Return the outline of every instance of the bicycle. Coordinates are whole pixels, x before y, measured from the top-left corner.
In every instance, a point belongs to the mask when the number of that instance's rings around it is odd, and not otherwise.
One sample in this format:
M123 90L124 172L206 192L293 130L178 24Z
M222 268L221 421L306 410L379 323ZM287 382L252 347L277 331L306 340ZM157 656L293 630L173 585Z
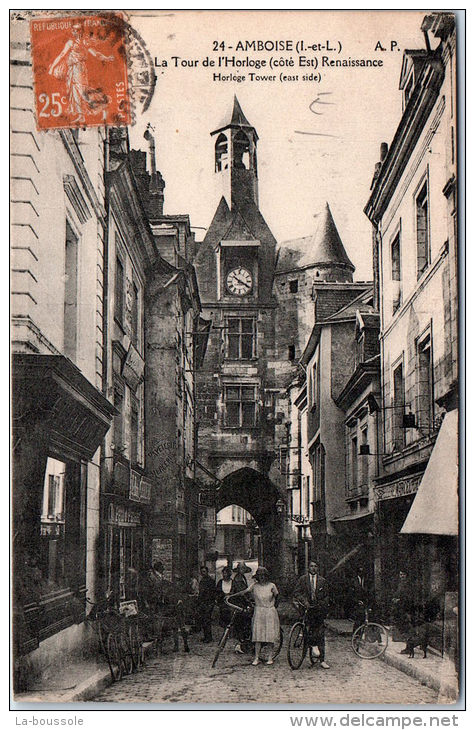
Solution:
M113 681L119 681L124 674L130 674L138 664L132 645L132 636L127 625L127 619L111 606L108 599L95 603L86 597L87 602L92 607L86 619L94 624L98 637L100 649L106 658Z
M361 658L366 659L374 659L383 655L386 650L388 645L389 633L387 628L381 624L369 620L371 611L368 607L364 607L364 613L365 619L363 623L355 629L352 635L351 643L353 651ZM361 606L365 605L360 602Z
M304 612L300 619L292 625L289 635L289 640L287 650L287 658L290 667L295 670L299 669L302 664L308 650L311 665L313 666L318 660L313 654L311 645L309 639L309 632L308 615L309 607L299 604L304 608Z
M239 606L231 602L227 596L224 600L231 610L231 615L228 623L225 628L217 647L212 663L212 669L216 666L219 656L225 647L234 625L236 616L240 613L251 613L251 609ZM252 654L253 650L253 644L250 635L240 642L242 651L246 654ZM282 628L280 628L279 635L279 641L274 645L274 649L272 655L272 660L275 660L280 653L283 641L283 633Z

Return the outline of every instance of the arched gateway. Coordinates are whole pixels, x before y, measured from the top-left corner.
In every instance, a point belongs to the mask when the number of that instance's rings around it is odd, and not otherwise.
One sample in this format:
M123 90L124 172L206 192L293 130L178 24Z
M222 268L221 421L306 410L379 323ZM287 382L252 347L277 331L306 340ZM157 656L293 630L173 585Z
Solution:
M228 474L221 482L216 494L216 507L217 511L231 504L235 504L242 507L252 514L261 532L263 562L276 580L286 574L285 565L285 556L283 551L285 522L284 513L278 510L282 503L281 494L277 488L267 476L251 468L244 467Z

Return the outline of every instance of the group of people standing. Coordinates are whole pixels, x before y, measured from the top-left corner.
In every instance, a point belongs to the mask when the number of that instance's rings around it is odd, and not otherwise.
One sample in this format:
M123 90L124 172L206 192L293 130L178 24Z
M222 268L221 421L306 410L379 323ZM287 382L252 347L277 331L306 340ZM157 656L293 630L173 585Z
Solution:
M205 565L201 566L199 579L195 578L185 587L166 581L163 576L163 563L155 562L145 578L144 604L152 613L165 617L171 617L181 603L187 606L188 619L197 633L202 633L202 642L209 643L213 642L212 627L213 609L218 605L220 626L225 627L230 621L232 609L225 601L230 598L232 603L242 609L235 617L233 624L236 653L243 653L244 642L252 642L254 646L254 658L252 664L256 665L263 661L267 664L273 664L272 647L279 641L280 623L277 608L280 593L275 583L270 580L269 572L263 567L258 567L250 583L246 577L253 570L243 560L233 568L226 566L221 570L221 577L216 584ZM328 581L319 574L316 560L312 558L305 573L298 579L292 595L292 603L299 613L307 612L306 617L313 657L323 669L330 669L325 657L325 619L329 610L330 599ZM367 591L362 573L359 569L354 588L355 604L362 603ZM178 648L179 624L175 624L175 648ZM264 646L270 647L265 661L261 657L261 651ZM184 630L183 632L185 651L189 651Z
M254 575L254 581L248 584L245 574L253 571L245 562L239 562L233 571L228 565L222 569L222 577L216 585L215 594L219 609L219 619L222 627L229 624L232 609L226 602L227 597L236 606L242 609L235 618L234 629L237 642L235 646L236 653L244 653L242 647L243 641L252 641L254 645L254 654L253 665L258 665L261 660L261 651L264 646L270 647L265 662L268 666L273 664L273 646L279 641L280 623L277 608L279 593L277 586L270 579L268 570L264 567L258 567ZM293 604L301 614L306 609L310 641L314 658L319 661L322 669L328 669L329 665L325 660L325 629L324 620L329 610L329 594L327 581L319 575L316 561L312 560L309 565L308 572L299 578L293 594ZM206 581L206 593L209 597L209 607L206 613L206 623L203 627L205 642L211 638L212 587Z

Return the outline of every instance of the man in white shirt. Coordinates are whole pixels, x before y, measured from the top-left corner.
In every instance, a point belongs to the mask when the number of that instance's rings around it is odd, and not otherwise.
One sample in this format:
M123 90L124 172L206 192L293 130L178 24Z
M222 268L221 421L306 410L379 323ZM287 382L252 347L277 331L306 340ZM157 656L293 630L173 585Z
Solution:
M325 629L324 620L327 615L329 606L328 584L324 578L318 575L318 567L316 562L313 558L309 564L307 573L299 578L293 594L293 603L301 610L302 606L308 609L307 615L309 630L309 640L312 647L312 654L314 658L318 659L322 668L329 669L329 665L325 660Z

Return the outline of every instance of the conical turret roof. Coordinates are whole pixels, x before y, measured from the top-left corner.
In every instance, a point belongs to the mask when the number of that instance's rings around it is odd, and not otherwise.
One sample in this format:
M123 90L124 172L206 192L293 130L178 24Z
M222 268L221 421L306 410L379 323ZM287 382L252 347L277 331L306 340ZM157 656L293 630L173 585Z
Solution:
M327 202L323 211L320 215L318 225L311 242L309 254L315 263L334 263L345 264L349 266L354 270L355 268L347 255L334 221L328 202Z
M318 216L317 228L313 234L299 239L283 242L279 251L278 271L283 271L313 265L329 265L334 264L345 267L354 272L355 268L347 254L335 224L328 202L327 202L323 210Z
M252 130L257 139L257 134L254 127L249 122L243 112L236 95L234 95L233 104L231 115L227 114L221 125L210 134L212 135L216 134L225 129L231 127Z

